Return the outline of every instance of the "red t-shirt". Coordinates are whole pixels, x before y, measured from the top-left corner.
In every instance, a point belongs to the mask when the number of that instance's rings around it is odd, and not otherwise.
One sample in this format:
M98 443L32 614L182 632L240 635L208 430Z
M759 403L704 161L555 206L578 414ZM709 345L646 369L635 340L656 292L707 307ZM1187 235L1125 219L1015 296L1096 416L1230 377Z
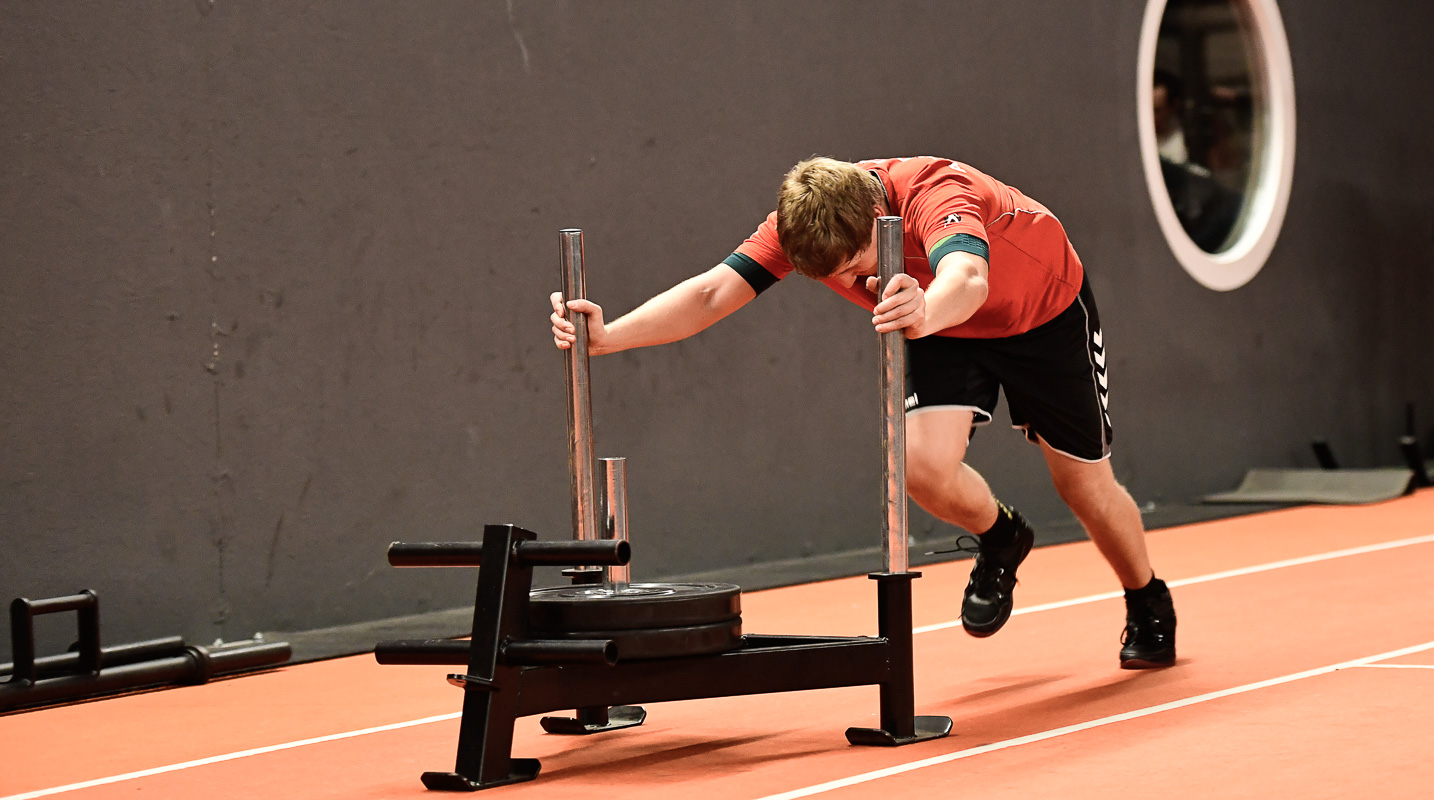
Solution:
M884 185L891 214L903 217L905 270L924 288L930 284L941 257L955 249L985 255L989 264L989 297L970 319L935 335L969 338L998 338L1024 333L1054 318L1075 300L1083 279L1083 267L1057 218L1039 202L963 163L925 156L856 162L857 166L874 172ZM794 270L778 243L775 211L761 225L734 253L734 257L750 259L780 280ZM834 279L821 282L869 311L876 304L876 296L865 289L861 280L850 290Z

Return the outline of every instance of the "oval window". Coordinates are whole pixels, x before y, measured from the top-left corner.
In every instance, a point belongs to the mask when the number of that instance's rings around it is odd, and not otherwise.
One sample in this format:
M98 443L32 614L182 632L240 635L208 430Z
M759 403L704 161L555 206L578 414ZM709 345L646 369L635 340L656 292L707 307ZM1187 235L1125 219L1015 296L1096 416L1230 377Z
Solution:
M1188 273L1206 287L1222 291L1237 288L1255 276L1273 249L1288 203L1295 152L1294 86L1288 44L1275 0L1148 0L1140 42L1137 91L1140 141L1145 174L1159 224L1170 247Z

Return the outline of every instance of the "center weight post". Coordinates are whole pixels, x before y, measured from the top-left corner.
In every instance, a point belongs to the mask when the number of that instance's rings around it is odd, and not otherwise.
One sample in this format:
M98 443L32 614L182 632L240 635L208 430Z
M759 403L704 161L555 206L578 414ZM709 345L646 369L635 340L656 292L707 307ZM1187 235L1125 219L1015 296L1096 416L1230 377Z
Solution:
M601 458L599 471L603 486L602 501L599 515L603 520L603 539L621 542L628 542L628 529L626 475L626 458ZM604 568L604 585L612 594L622 594L629 590L630 567L626 564Z

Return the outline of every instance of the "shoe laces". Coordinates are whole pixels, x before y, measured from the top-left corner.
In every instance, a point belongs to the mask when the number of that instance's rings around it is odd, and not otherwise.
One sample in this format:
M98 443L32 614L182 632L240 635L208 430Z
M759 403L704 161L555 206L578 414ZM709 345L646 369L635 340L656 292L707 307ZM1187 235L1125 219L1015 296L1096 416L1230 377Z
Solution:
M960 534L956 540L956 547L951 549L930 551L926 551L925 555L940 555L958 553L978 554L981 552L979 539L976 536L968 534Z
M988 597L994 594L1010 592L1018 582L1013 571L1000 562L1000 557L991 549L982 547L980 538L969 534L960 534L956 540L956 547L944 550L927 551L925 555L934 555L958 553L969 553L977 556L970 577L970 588L979 596Z
M1156 609L1147 604L1128 606L1126 625L1121 637L1121 644L1124 645L1141 640L1142 632L1155 639L1163 638L1162 614Z

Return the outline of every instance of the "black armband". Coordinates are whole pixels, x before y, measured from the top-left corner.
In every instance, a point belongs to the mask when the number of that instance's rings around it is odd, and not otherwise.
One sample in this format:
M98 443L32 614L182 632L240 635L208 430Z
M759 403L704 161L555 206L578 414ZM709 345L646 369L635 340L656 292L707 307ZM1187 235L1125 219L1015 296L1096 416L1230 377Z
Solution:
M759 294L776 283L779 279L754 260L742 254L735 252L721 262L732 268Z

